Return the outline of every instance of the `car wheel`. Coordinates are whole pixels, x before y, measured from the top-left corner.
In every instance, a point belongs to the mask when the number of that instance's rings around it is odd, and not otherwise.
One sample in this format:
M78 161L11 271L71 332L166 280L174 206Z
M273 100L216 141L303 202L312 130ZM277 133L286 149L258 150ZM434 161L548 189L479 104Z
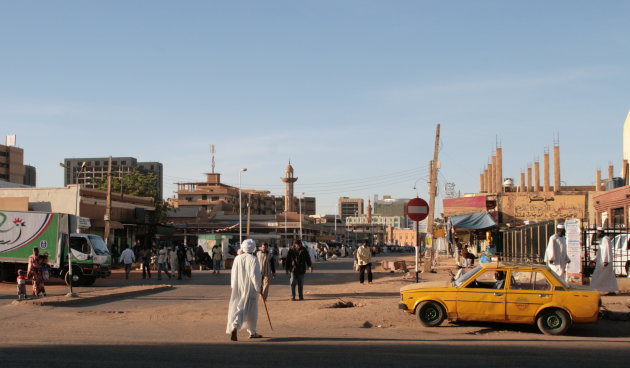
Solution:
M442 307L439 303L431 301L423 301L417 308L417 314L419 322L424 326L429 327L435 327L440 325L444 321L445 317L445 313Z
M537 325L541 332L548 335L561 335L565 333L570 328L571 322L568 314L564 310L556 309L549 309L542 312L537 318Z

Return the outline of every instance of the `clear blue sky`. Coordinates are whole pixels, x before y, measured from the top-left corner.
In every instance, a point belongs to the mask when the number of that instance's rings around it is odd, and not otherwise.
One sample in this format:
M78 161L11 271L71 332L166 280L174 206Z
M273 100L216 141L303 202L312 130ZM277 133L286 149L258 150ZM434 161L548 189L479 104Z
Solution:
M0 135L17 134L18 145L25 149L25 161L38 169L38 186L63 186L63 172L56 164L67 157L133 156L142 161L161 161L165 170L165 196L173 195L174 182L203 180L210 167L209 145L217 144L217 168L226 183L237 184L239 168L247 167L242 186L282 193L283 170L290 158L299 178L295 192L317 197L319 213L335 213L338 196L369 198L376 194L412 198L417 179L420 196L426 197L427 166L432 157L434 126L442 124L440 186L452 181L462 193L478 191L480 171L489 158L498 137L504 149L504 176L514 177L553 143L555 133L561 136L562 180L569 184L594 184L595 170L613 162L618 172L622 155L622 127L630 106L630 2L626 1L272 1L109 1L0 1Z

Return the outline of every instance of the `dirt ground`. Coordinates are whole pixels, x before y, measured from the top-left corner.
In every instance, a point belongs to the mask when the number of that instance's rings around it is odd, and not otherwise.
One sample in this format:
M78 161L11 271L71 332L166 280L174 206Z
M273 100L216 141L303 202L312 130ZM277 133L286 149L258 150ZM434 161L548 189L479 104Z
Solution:
M520 356L542 366L566 356L583 361L589 359L612 366L629 357L630 322L605 320L592 325L574 325L566 336L554 337L540 334L535 326L482 323L446 323L436 328L423 328L413 316L398 310L399 288L415 281L413 277L405 278L401 271L389 272L376 267L374 283L361 285L349 258L315 263L315 272L305 275L305 301L291 301L287 275L280 272L272 282L268 305L273 331L261 303L259 310L258 332L265 337L259 340L249 340L245 331L239 333L240 341L233 343L225 332L229 293L229 271L216 276L209 271L194 271L192 279L173 280L174 289L165 292L103 303L70 307L37 307L9 304L15 285L0 285L0 352L0 361L29 364L48 356L50 366L80 366L97 358L100 362L120 365L152 362L151 366L185 366L189 364L248 366L259 359L264 365L291 366L298 362L305 366L317 366L329 360L333 365L363 362L368 365L390 363L405 366L415 366L418 359L434 358L430 362L447 362L453 366L477 366L469 360L486 350L489 359L514 363L514 356ZM110 279L97 281L94 288L104 289L124 285L158 284L157 279L143 280L137 271L126 281L118 270ZM422 274L422 282L448 278L447 269L453 269L452 259L441 259L435 273ZM623 312L630 300L629 294L606 298L611 306ZM412 256L396 254L379 257L375 261L405 259L411 263ZM68 290L60 283L47 286L50 294L63 294ZM329 308L339 302L353 302L355 308ZM532 360L531 349L539 351L540 357ZM88 292L89 288L78 288L78 292ZM451 355L458 351L457 360Z

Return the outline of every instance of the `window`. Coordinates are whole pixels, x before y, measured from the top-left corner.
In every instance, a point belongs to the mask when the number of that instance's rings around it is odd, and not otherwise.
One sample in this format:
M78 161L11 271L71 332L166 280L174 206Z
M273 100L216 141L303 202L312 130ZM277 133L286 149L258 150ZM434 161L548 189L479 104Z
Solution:
M624 210L623 208L615 208L613 209L612 210L613 222L613 226L616 227L625 227Z
M121 165L126 165L126 161L121 161Z
M512 274L512 278L511 289L516 290L535 290L540 291L551 290L551 285L546 278L541 272L523 271L513 271Z
M207 200L207 195L205 194L202 195L202 200Z
M94 164L94 166L100 166L100 161L95 161Z
M88 244L86 239L82 237L71 237L70 240L70 247L75 250L82 253L86 254L90 254L90 248Z
M505 271L487 270L482 273L475 278L475 280L468 284L466 288L476 288L499 289L503 289L504 287Z

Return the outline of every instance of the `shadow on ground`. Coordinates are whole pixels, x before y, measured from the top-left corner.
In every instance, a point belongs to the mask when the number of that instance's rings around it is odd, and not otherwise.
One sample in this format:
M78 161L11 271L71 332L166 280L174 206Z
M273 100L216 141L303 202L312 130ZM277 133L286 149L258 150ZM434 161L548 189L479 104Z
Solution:
M349 367L365 366L406 367L477 367L500 366L539 367L556 367L577 364L581 366L620 366L630 358L630 351L602 344L592 347L572 347L570 341L565 347L557 348L541 345L539 341L531 342L517 340L499 341L434 341L343 339L316 339L299 337L290 339L262 339L254 342L250 340L217 344L104 345L64 345L11 347L0 348L0 359L5 367L35 366L44 365L48 368L61 367L84 367L89 366L118 367L245 367L253 366L298 367L344 366Z

